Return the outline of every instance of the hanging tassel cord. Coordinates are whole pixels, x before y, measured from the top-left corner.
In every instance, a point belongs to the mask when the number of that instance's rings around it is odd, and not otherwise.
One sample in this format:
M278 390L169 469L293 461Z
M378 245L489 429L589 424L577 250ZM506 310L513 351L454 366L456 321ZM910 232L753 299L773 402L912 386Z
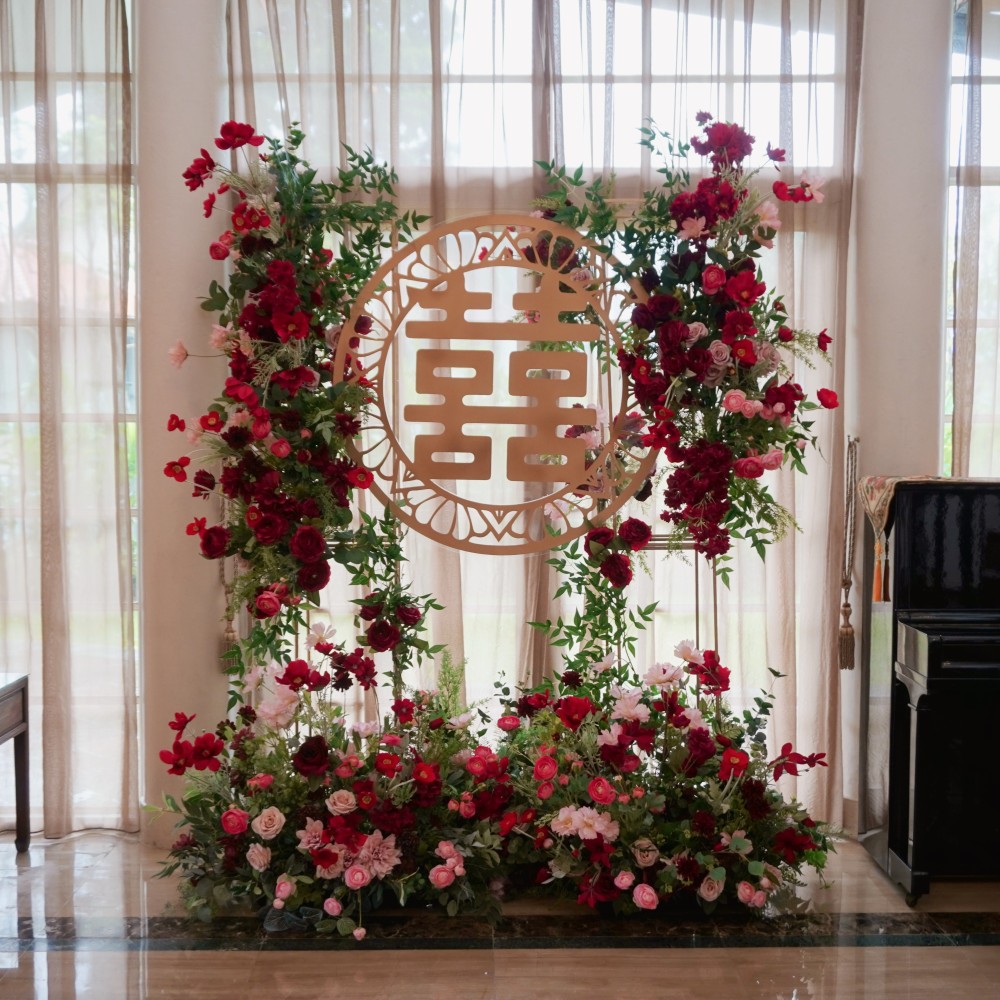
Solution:
M855 554L855 523L857 484L857 456L859 439L848 437L845 476L844 537L841 585L843 592L843 601L841 607L842 622L839 631L839 665L841 670L853 670L855 666L855 632L850 620L852 611L850 600Z

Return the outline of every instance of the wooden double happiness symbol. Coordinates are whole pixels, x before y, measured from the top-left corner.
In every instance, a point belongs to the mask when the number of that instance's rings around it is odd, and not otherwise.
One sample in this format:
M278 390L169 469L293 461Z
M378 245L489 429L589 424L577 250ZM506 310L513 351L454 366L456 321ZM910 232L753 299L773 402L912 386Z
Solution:
M507 553L544 550L580 534L618 509L644 480L655 457L617 434L634 402L629 383L613 364L629 310L646 293L619 280L614 261L576 232L547 220L526 216L484 216L436 228L398 251L376 274L359 297L347 329L365 331L355 349L343 337L334 368L352 379L365 378L374 390L374 404L357 450L357 459L376 475L372 491L414 529L458 549ZM514 268L519 289L498 303L493 292L482 290L484 269ZM566 432L573 427L592 428L587 436ZM528 322L510 322L502 307ZM504 502L514 491L524 498L520 503Z

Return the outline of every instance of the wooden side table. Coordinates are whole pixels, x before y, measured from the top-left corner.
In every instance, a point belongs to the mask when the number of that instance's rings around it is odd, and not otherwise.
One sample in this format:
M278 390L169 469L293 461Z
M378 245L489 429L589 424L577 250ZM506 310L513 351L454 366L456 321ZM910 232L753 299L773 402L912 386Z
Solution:
M28 699L27 674L0 673L0 745L12 737L14 745L16 827L15 832L15 845L18 853L28 850L30 836L29 816Z

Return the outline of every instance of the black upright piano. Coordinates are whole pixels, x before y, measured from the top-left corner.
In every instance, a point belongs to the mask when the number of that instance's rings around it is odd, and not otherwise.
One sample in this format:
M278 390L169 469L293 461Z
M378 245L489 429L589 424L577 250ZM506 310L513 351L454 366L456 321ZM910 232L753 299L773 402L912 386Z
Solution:
M861 742L860 839L893 880L901 885L911 906L939 878L1000 879L1000 482L938 480L898 484L889 521L889 602L867 607L862 649L864 667ZM866 584L870 585L874 566L866 558Z

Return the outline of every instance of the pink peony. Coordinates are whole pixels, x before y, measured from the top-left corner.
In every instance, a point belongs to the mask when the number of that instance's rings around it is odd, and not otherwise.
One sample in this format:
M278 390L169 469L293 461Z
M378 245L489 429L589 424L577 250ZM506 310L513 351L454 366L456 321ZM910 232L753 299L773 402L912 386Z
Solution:
M632 898L635 905L638 909L652 910L657 908L659 900L657 892L652 886L646 883L638 883L633 889Z

